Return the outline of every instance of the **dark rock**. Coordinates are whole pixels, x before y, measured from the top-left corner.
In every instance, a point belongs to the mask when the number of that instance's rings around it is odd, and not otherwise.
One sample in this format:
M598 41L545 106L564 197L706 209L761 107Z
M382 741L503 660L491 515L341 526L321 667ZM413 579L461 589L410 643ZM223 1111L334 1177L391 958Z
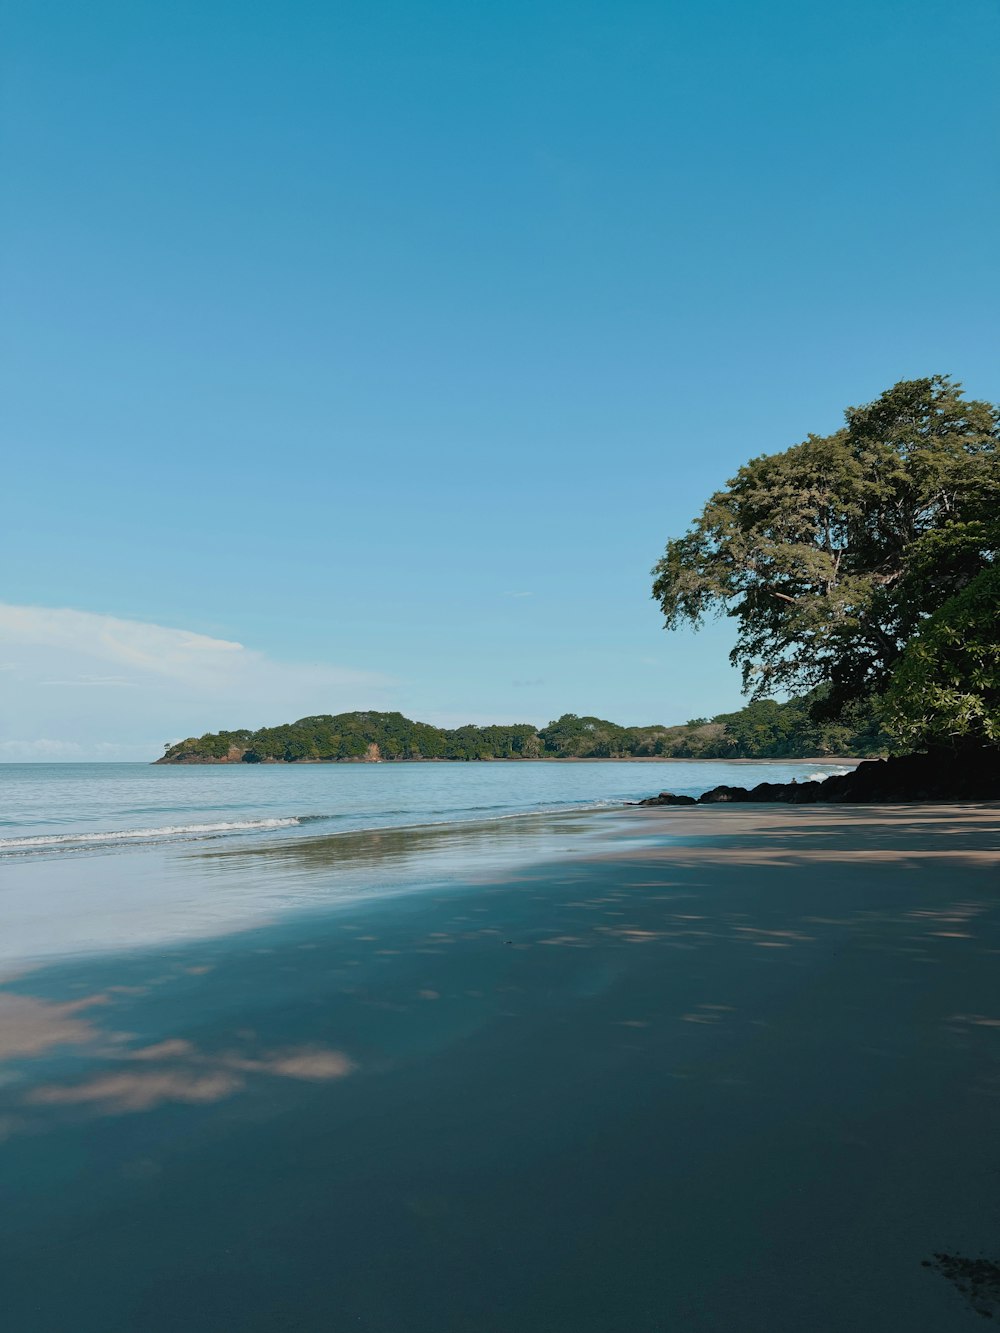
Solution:
M745 802L753 799L751 792L744 788L726 786L722 785L702 794L699 798L699 803L706 804L738 802Z
M1000 800L1000 748L915 754L862 762L850 773L832 776L822 781L759 784L751 789L722 785L702 794L696 803L691 797L663 793L639 802L643 806L734 803L887 803L925 802L966 800L979 801Z

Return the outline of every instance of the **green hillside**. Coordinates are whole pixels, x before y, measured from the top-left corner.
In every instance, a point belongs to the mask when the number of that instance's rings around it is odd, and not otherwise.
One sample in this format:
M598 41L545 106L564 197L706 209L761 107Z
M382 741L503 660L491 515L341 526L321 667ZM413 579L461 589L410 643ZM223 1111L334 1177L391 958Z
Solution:
M835 723L813 721L810 710L814 695L781 703L770 700L757 701L736 712L692 720L683 725L625 727L600 718L565 714L540 730L531 724L477 726L443 729L411 720L396 712L356 712L308 717L278 727L211 733L168 746L159 763L356 762L373 761L628 758L787 758L829 755L865 755L886 753L890 747L871 714L860 710Z

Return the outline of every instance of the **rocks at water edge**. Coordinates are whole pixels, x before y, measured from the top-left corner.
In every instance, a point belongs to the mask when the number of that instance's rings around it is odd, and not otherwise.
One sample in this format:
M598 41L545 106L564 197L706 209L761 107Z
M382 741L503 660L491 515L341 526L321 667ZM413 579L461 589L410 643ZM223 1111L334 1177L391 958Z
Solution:
M640 806L678 806L729 803L900 803L925 801L1000 800L1000 748L990 748L957 753L925 753L864 762L850 773L832 776L820 781L762 783L750 789L723 785L706 792L697 798L665 792L635 803Z

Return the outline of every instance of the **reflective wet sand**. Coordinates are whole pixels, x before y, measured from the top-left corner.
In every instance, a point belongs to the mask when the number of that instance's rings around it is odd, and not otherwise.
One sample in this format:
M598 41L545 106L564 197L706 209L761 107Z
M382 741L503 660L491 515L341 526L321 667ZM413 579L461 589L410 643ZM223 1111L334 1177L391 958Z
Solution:
M268 851L182 858L192 890L231 898L248 879L281 883L270 920L134 949L11 964L0 995L0 1277L6 1326L19 1333L257 1333L367 1329L387 1333L631 1333L635 1330L889 1330L958 1333L1000 1313L987 1268L935 1261L934 1255L1000 1259L996 1183L1000 1169L1000 842L996 807L927 810L755 810L639 811L547 829L546 859L495 855L424 834L346 851L329 839ZM337 894L348 866L385 879L385 894ZM140 869L140 856L87 863ZM283 913L279 897L312 896Z

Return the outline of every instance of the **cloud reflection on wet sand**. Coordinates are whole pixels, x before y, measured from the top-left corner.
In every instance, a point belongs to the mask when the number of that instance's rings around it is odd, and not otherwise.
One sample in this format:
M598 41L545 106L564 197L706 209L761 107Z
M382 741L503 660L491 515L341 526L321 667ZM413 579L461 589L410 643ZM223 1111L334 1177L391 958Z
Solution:
M343 1052L319 1046L289 1047L251 1055L234 1052L208 1053L181 1039L172 1039L148 1047L122 1053L123 1060L151 1061L176 1061L179 1066L148 1070L114 1070L80 1082L42 1084L29 1092L24 1101L30 1105L92 1106L98 1114L116 1114L150 1110L167 1103L205 1104L220 1101L244 1089L249 1073L317 1083L343 1078L354 1071L355 1065Z
M25 1099L29 1105L93 1105L98 1113L113 1114L127 1112L147 1111L168 1102L201 1104L215 1102L233 1094L244 1084L238 1077L221 1072L199 1075L184 1071L164 1070L138 1073L125 1072L102 1075L82 1083L43 1085L31 1091Z
M85 1045L107 1037L90 1019L76 1017L83 1011L109 1003L107 995L97 994L67 1003L54 1003L27 995L0 992L0 1061L35 1056L60 1047Z
M44 1082L33 1087L20 1098L22 1107L86 1106L95 1114L118 1114L150 1110L168 1103L205 1104L221 1101L243 1090L252 1077L265 1076L308 1082L323 1082L343 1078L354 1072L355 1064L343 1051L321 1044L291 1045L259 1050L226 1048L213 1053L180 1036L137 1047L128 1047L129 1034L102 1026L98 1018L112 1016L119 995L143 991L142 987L111 987L69 1002L58 1002L31 995L0 991L0 1062L9 1066L2 1076L5 1082L17 1084L24 1075L18 1063L74 1052L78 1058L102 1062L106 1067L87 1078ZM16 1116L3 1121L7 1135L21 1125ZM122 1067L139 1063L142 1069Z

